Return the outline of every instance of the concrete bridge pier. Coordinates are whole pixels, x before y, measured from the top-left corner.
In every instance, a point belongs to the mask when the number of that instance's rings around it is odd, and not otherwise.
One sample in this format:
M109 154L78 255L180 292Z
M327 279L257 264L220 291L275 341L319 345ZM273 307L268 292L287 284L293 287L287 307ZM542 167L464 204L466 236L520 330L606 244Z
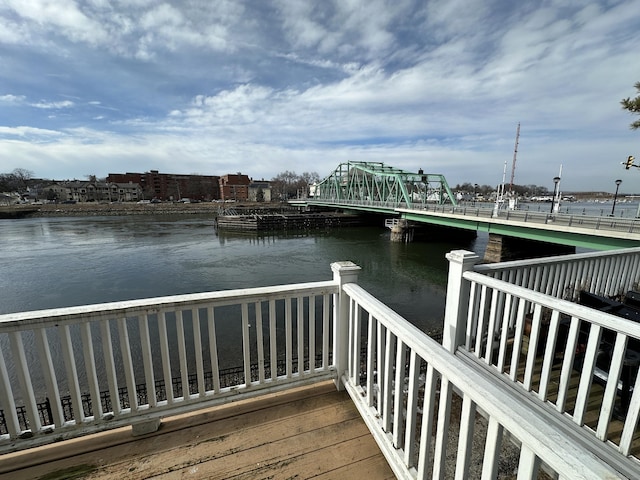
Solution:
M391 235L390 239L392 242L405 243L411 242L413 239L413 228L409 224L409 222L405 219L399 219L391 228Z
M491 263L542 257L575 253L575 247L540 241L500 235L490 233L489 238L484 257L484 262Z

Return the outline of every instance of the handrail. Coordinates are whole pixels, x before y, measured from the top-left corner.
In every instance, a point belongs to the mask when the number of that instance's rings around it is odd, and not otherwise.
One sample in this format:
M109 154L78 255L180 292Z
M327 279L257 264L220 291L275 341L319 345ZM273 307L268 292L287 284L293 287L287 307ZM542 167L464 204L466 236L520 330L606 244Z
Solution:
M495 478L503 430L522 443L517 478L535 478L541 461L563 477L592 478L617 478L617 473L604 462L583 450L580 446L564 440L524 399L512 394L498 382L493 382L457 357L449 354L444 348L365 291L357 284L348 284L343 287L350 301L349 369L343 377L346 387L398 478L426 478L428 473L435 478L442 478L447 460L447 446L455 391L462 397L457 458L455 466L456 478L469 478L470 443L473 437L476 413L480 412L487 417L488 427L482 478ZM361 352L361 344L366 345L366 352Z

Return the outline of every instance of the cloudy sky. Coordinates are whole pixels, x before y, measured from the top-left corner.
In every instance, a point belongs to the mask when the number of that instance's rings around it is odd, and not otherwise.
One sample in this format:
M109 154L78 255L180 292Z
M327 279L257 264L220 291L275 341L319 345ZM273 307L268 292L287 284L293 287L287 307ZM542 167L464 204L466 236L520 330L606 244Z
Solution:
M620 99L638 94L633 86L640 78L640 0L553 0L531 1L491 0L101 0L0 0L0 174L24 167L39 177L62 179L129 171L221 175L240 171L252 177L269 179L283 171L316 172L323 178L344 161L377 161L408 170L444 174L450 183L500 184L507 161L507 183L510 179L517 125L522 123L514 183L552 186L562 163L562 190L613 190L615 178L623 179L622 191L640 192L640 169L625 170L620 164L631 153L640 159L640 132L628 129L635 116L621 109Z

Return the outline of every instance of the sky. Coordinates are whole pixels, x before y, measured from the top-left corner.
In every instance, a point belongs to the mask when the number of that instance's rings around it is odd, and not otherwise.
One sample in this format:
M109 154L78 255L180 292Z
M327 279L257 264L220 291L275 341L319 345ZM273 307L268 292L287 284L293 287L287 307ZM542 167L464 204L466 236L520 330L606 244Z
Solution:
M615 179L622 179L621 192L640 192L640 168L625 170L621 163L631 154L640 159L640 132L628 128L637 117L622 109L619 100L638 95L633 85L640 80L640 0L485 0L166 0L0 0L0 174L26 168L38 178L83 179L90 175L158 170L162 173L217 175L241 172L255 179L270 179L283 172L316 172L323 179L346 161L381 162L404 170L444 175L451 186L464 182L497 185L513 176L515 184L552 187L562 165L562 191L615 190ZM513 163L518 122L521 127L515 167Z

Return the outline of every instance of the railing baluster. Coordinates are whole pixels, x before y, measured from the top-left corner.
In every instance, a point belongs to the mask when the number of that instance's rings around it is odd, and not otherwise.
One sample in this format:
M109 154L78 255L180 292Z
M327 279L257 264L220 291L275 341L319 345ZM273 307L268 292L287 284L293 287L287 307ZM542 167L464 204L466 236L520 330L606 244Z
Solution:
M265 379L265 369L264 346L263 328L262 319L262 302L260 301L255 302L256 328L257 353L258 357L258 380L260 384L264 383Z
M627 341L626 335L618 333L616 337L603 399L596 431L596 436L601 440L606 441L611 418L614 409L619 382L623 366ZM621 409L628 407L621 404Z
M446 462L447 452L447 443L451 413L451 405L453 389L451 384L445 375L441 375L440 394L438 408L437 423L434 454L433 478L444 478L444 470Z
M271 299L269 302L269 327L270 349L270 367L271 379L275 381L278 375L277 366L277 349L276 336L277 332L276 327L276 309L275 300ZM323 345L323 365L326 369L328 362L328 348ZM327 331L328 316L325 312L325 332ZM328 344L328 340L325 333L324 344Z
M583 425L589 395L592 383L593 374L600 342L601 326L592 323L590 331L581 372L580 382L578 389L573 417L574 422L579 425Z
M384 372L384 381L382 390L383 398L382 415L383 429L385 432L389 432L391 428L392 418L392 407L393 391L392 384L394 376L393 371L394 366L393 363L396 338L392 333L390 329L386 329L385 356L383 374Z
M168 340L166 312L161 310L158 317L159 337L162 362L164 383L165 383L166 399L167 403L171 404L175 402L175 397L173 389L171 363Z
M323 300L323 336L322 334L323 341L322 362L322 366L323 370L327 370L329 367L329 348L330 334L329 336L330 328L330 312L331 314L330 303L331 297L329 294L325 294Z
M561 413L564 413L566 405L567 396L569 389L571 374L575 358L575 354L578 343L580 320L576 317L572 317L570 321L569 329L567 337L567 341L563 356L563 360L558 390L558 394L556 402L556 410Z
M127 317L120 317L118 320L118 326L120 341L121 352L123 359L123 366L127 388L128 399L131 412L135 412L138 408L138 404L135 377L131 353L131 349L127 326Z
M297 305L297 346L298 368L298 375L303 376L305 371L304 366L304 330L304 301L303 297L297 297L296 301Z
M411 467L415 466L415 458L417 418L417 411L418 395L420 387L419 383L420 373L420 365L421 361L414 349L410 349L410 359L407 396L406 409L406 420L404 446L404 463L407 467Z
M103 411L100 396L100 392L97 375L91 330L91 325L88 321L80 325L80 329L82 342L85 367L90 394L92 411L92 415L95 421L101 419L103 415Z
M550 321L548 331L548 335L545 346L543 363L540 378L540 384L538 393L538 397L545 402L549 385L549 381L553 365L556 341L559 325L560 312L556 310L553 310Z
M286 368L286 378L291 378L292 374L292 307L291 303L293 298L287 298L285 301L285 346Z
M627 415L625 419L623 430L621 437L619 449L623 455L628 456L630 453L638 422L640 415L640 370L639 368L633 385L633 392L628 409Z
M509 331L510 319L513 303L513 296L510 294L506 294L502 323L500 329L500 339L497 366L498 371L503 372L504 370L507 351L507 345L509 337Z
M377 350L376 366L377 376L376 380L377 388L376 394L377 410L381 415L384 407L383 402L383 393L385 374L384 362L386 349L386 329L382 323L378 321L377 324Z
M482 480L486 480L493 479L497 477L498 462L501 449L503 434L503 426L496 421L494 417L490 417L487 431L483 465L482 472Z
M526 360L525 373L523 386L526 391L530 391L532 388L532 382L535 369L537 345L540 334L542 308L539 304L535 304L531 326L531 331L529 337L529 342Z
M0 402L4 408L4 414L10 439L15 439L20 435L21 431L14 398L5 361L4 355L2 349L2 345L0 342Z
M59 328L62 353L66 370L67 381L73 409L73 416L76 424L80 424L84 422L85 418L76 366L71 337L70 329L69 325L63 325Z
M463 398L458 439L458 448L456 462L455 476L456 480L464 480L469 478L469 470L474 434L474 425L476 413L476 404L465 394Z
M147 399L147 404L151 407L157 407L157 397L155 383L155 376L153 366L153 361L149 329L149 323L148 314L144 313L141 317L139 323L139 328L143 362Z
M352 367L350 371L352 372L352 380L355 384L359 384L360 373L361 369L360 355L361 345L361 308L357 302L353 301L353 332L351 336L352 342L352 355L350 356L352 363Z
M366 371L366 384L367 406L370 407L374 407L374 375L375 373L374 366L376 351L376 344L377 320L368 312L366 312L367 330L367 348Z
M426 479L429 466L431 464L430 457L431 445L433 430L433 414L434 410L437 381L437 374L431 364L428 363L425 378L424 395L422 409L422 419L420 439L420 447L417 462L418 468L417 475L417 479Z
M39 353L39 356L49 400L51 411L53 418L51 419L55 427L61 427L65 421L61 405L60 394L55 370L47 337L47 333L45 328L38 328L35 332L36 347ZM0 351L0 361L3 361L2 355ZM0 372L5 375L1 367ZM13 410L16 409L14 404Z
M487 296L487 288L484 284L479 288L481 288L480 300L478 308L478 314L477 325L475 333L475 343L474 352L477 357L481 357L482 353L482 343L485 327L485 315Z
M203 397L206 391L204 374L203 350L201 333L200 310L194 307L191 311L195 358L195 362L197 381L197 395Z
M484 355L484 359L485 363L490 364L492 361L492 355L494 347L493 345L495 337L498 306L502 293L495 289L491 291L491 296L490 309L486 337L486 343Z
M243 361L244 373L244 383L246 387L250 386L252 381L251 374L250 342L249 333L249 323L248 304L244 301L241 306L242 338Z
M183 312L182 309L177 309L175 313L176 317L176 325L177 341L182 391L182 400L184 401L188 400L190 396L189 381L189 374L187 362L186 347Z
M405 376L406 352L404 343L398 338L396 346L395 377L393 423L393 446L397 449L403 448L404 420L403 422L404 400L403 388Z
M509 373L509 377L514 383L517 379L519 361L522 348L522 344L524 329L525 317L527 302L522 299L518 299L518 306L516 320L516 327L514 336L512 354Z
M309 353L309 372L314 373L316 369L316 297L315 295L311 295L308 299L308 317L309 321L308 326L309 331L308 335L309 343L308 349Z
M207 307L208 323L209 347L210 353L210 358L212 373L213 392L216 394L220 392L220 380L219 365L217 343L217 339L215 323L215 310L213 306Z
M100 322L100 328L103 348L102 348L104 357L106 373L109 391L109 396L113 414L117 416L122 413L122 407L118 391L118 385L116 373L112 339L109 320L105 319Z

